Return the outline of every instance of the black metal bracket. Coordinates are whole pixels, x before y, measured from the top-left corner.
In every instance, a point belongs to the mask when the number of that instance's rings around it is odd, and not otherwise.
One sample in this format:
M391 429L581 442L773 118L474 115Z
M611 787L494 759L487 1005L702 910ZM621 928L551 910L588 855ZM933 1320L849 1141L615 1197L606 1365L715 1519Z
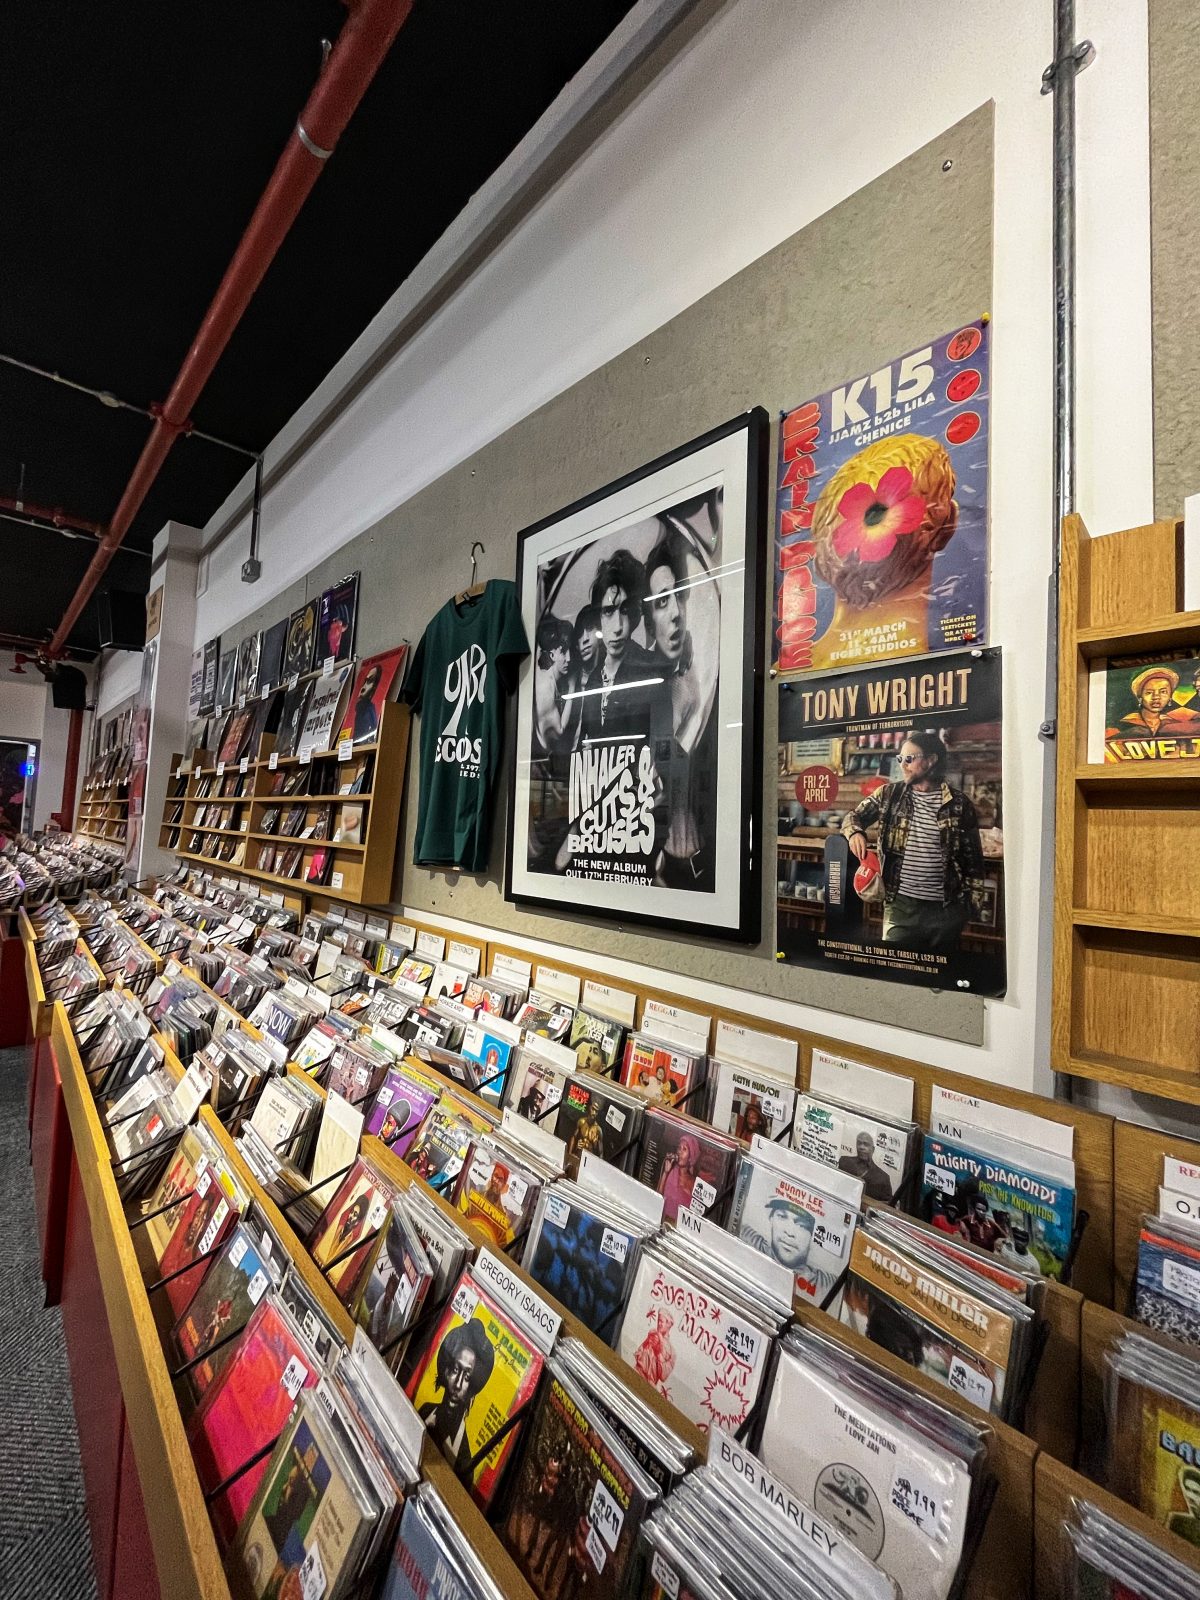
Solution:
M496 1429L472 1456L457 1472L461 1481L468 1482L478 1467L506 1436L520 1424L535 1403L530 1399L517 1408L498 1429Z
M171 1282L189 1272L218 1254L223 1247L223 1241L209 1250L198 1256L185 1265L157 1280L147 1288L148 1296L155 1293Z
M143 1214L127 1224L131 1233L135 1230L144 1226L150 1221L182 1205L196 1193L195 1187L175 1199L151 1212Z
M384 1230L382 1225L366 1235L341 1252L332 1260L322 1265L321 1270L326 1277L337 1266L379 1237Z

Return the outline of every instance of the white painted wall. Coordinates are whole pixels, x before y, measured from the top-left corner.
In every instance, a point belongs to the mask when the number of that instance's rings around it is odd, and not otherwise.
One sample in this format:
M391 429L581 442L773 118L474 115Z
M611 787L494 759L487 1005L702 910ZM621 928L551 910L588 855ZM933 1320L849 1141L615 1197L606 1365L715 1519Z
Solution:
M50 687L32 664L26 664L22 674L13 674L14 658L12 652L0 652L0 738L40 741L40 759L32 823L35 829L41 828L61 806L65 770L70 713L53 709ZM88 744L89 719L86 715L81 740L79 783L82 779Z
M1038 90L1053 48L1048 0L909 0L900 19L884 1L736 0L711 23L656 85L615 124L486 265L369 387L266 499L262 542L263 580L249 589L238 580L249 531L244 526L211 553L207 591L197 604L195 644L229 627L466 456L988 100L996 102L994 357L992 401L992 638L1006 648L1006 799L1010 996L989 1004L986 1044L976 1051L793 1005L789 1020L1011 1084L1045 1086L1049 855L1043 835L1044 754L1035 734L1044 706L1046 588L1051 546L1051 104ZM1098 45L1098 62L1079 79L1079 507L1094 532L1140 523L1152 517L1147 35L1145 0L1080 0L1078 27ZM863 249L887 249L887 240L864 239Z
M104 652L100 661L95 714L98 719L104 719L120 704L134 695L139 687L142 662L142 651L113 650Z

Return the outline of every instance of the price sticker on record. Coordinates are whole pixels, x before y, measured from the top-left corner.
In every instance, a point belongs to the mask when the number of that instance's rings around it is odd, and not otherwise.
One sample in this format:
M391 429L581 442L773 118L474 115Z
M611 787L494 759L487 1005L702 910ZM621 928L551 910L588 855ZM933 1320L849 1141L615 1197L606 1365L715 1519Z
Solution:
M961 1356L955 1355L951 1363L948 1376L948 1386L961 1396L985 1410L990 1410L994 1391L993 1381L988 1375L968 1365Z
M607 1553L602 1539L593 1524L589 1523L585 1542L588 1555L597 1573L602 1573L607 1559Z
M291 1399L295 1400L308 1375L307 1368L301 1363L297 1357L293 1356L289 1360L284 1370L280 1381Z
M677 1600L680 1584L680 1576L656 1549L651 1555L651 1573L654 1581L668 1598L668 1600Z
M353 742L350 738L342 741L338 744L337 758L340 763L348 761L353 757Z
M955 1174L932 1163L927 1162L924 1166L924 1180L927 1187L931 1187L946 1195L955 1195L957 1186Z
M838 1227L826 1219L817 1222L814 1229L813 1241L815 1245L822 1247L839 1259L845 1256L848 1244L846 1231Z
M601 1253L622 1264L626 1259L628 1247L628 1239L618 1231L610 1227L606 1227L603 1232L600 1247Z
M318 1542L314 1541L300 1565L299 1574L301 1593L301 1600L323 1600L327 1590L327 1577L321 1560Z
M605 1121L618 1132L623 1130L626 1120L626 1113L616 1105L611 1105L607 1111Z
M560 1227L564 1226L569 1222L571 1214L570 1204L562 1197L551 1194L547 1197L546 1206L546 1215L553 1224Z
M893 1506L929 1536L945 1541L945 1533L941 1525L941 1507L937 1484L927 1479L912 1463L898 1467L891 1486L890 1499Z
M249 1281L247 1292L252 1305L257 1305L268 1285L268 1276L260 1267Z
M248 772L249 762L249 757L242 757L239 763L239 771L243 776Z
M268 766L269 770L273 771L277 769L279 760L278 752L273 751L268 758Z
M239 1265L247 1249L247 1240L240 1234L231 1248L229 1257L230 1265L235 1268Z
M221 1226L229 1210L228 1202L223 1198L218 1205L212 1219L201 1236L199 1243L199 1255L203 1256L212 1248Z
M601 1478L597 1479L588 1515L589 1521L597 1529L610 1551L616 1550L623 1525L624 1513Z
M452 1301L452 1310L465 1321L470 1320L479 1302L478 1296L468 1283L464 1281L457 1289Z
M704 1215L717 1199L717 1190L712 1184L705 1180L697 1178L693 1185L691 1200L692 1209Z

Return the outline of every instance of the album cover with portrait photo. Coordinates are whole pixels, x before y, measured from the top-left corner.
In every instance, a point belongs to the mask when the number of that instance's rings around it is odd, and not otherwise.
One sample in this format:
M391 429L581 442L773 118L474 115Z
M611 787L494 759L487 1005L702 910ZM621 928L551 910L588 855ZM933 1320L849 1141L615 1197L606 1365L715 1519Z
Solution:
M401 681L408 648L406 644L391 651L368 658L360 664L338 737L338 743L350 739L357 744L377 741L383 706L387 701L394 687Z
M315 665L330 659L337 663L352 659L354 654L359 578L357 571L325 590L320 599Z

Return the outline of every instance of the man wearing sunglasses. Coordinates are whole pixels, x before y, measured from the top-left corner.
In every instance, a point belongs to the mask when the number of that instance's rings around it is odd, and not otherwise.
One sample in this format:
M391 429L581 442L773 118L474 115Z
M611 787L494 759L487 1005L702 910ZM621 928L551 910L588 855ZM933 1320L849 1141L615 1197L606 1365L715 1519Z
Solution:
M884 890L883 941L903 948L948 955L955 954L983 887L983 858L977 814L971 800L945 782L946 749L937 733L915 729L907 734L898 757L903 778L864 798L842 823L851 850L860 863L871 846L866 830L878 823L877 849Z

